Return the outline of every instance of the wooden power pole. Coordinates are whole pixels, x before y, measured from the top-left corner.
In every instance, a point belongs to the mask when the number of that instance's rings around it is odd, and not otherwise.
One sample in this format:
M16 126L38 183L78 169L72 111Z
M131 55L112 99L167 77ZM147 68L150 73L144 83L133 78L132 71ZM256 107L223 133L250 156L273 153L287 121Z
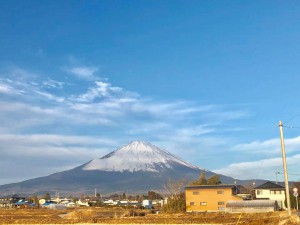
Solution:
M291 211L290 196L289 191L288 176L286 160L285 146L284 144L283 127L282 121L279 121L280 138L281 142L282 155L283 165L284 174L285 184L286 193L287 203L287 207L288 213L291 217Z

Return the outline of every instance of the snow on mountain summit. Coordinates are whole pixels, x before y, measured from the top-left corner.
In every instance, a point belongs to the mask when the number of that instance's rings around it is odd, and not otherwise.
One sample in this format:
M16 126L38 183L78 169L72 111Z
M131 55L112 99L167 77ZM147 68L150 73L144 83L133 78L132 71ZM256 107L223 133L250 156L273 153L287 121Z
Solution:
M91 170L114 171L128 171L132 172L136 171L140 171L159 172L159 169L168 168L172 168L177 165L198 169L198 167L188 163L166 151L162 150L155 146L150 143L141 141L135 141L121 148L110 153L99 159L95 159L91 161L83 167L83 170Z

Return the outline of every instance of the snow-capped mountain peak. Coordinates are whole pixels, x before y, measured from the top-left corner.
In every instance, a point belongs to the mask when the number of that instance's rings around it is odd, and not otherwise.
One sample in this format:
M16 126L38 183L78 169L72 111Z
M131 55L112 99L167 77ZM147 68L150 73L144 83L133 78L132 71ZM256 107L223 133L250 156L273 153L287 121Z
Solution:
M166 151L160 149L152 144L148 142L140 141L135 141L121 148L110 153L99 159L95 159L91 161L83 167L83 170L91 170L114 171L121 171L119 172L128 171L132 172L136 171L140 171L159 172L160 169L167 168L172 168L176 166L182 166L191 168L196 169L200 169L193 165L188 163Z

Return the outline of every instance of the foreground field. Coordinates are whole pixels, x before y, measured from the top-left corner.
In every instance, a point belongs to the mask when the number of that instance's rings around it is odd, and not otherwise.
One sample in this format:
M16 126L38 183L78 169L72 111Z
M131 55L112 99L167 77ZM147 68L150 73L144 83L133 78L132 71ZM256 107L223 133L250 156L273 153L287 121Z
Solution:
M93 223L104 224L210 224L227 225L236 224L259 225L293 225L300 224L298 216L294 215L291 218L287 217L287 212L263 213L241 214L217 213L206 213L184 214L150 214L149 211L136 210L136 211L120 208L77 208L79 209L67 210L31 209L0 209L0 224L89 224Z

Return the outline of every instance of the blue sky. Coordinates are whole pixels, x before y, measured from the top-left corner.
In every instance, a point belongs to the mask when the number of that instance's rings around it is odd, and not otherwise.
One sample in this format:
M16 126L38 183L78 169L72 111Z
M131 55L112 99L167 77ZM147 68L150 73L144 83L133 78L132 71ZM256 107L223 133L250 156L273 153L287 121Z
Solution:
M179 156L195 165L240 179L275 179L275 171L282 171L278 121L282 120L286 126L300 127L300 108L298 103L300 76L299 60L300 56L300 2L296 1L102 1L29 1L1 0L0 5L0 137L0 169L6 173L0 173L0 184L10 183L69 169L99 157L134 140L148 141ZM291 174L297 174L299 166L300 129L285 127L285 135L289 169ZM292 175L290 179L299 180L299 176Z

